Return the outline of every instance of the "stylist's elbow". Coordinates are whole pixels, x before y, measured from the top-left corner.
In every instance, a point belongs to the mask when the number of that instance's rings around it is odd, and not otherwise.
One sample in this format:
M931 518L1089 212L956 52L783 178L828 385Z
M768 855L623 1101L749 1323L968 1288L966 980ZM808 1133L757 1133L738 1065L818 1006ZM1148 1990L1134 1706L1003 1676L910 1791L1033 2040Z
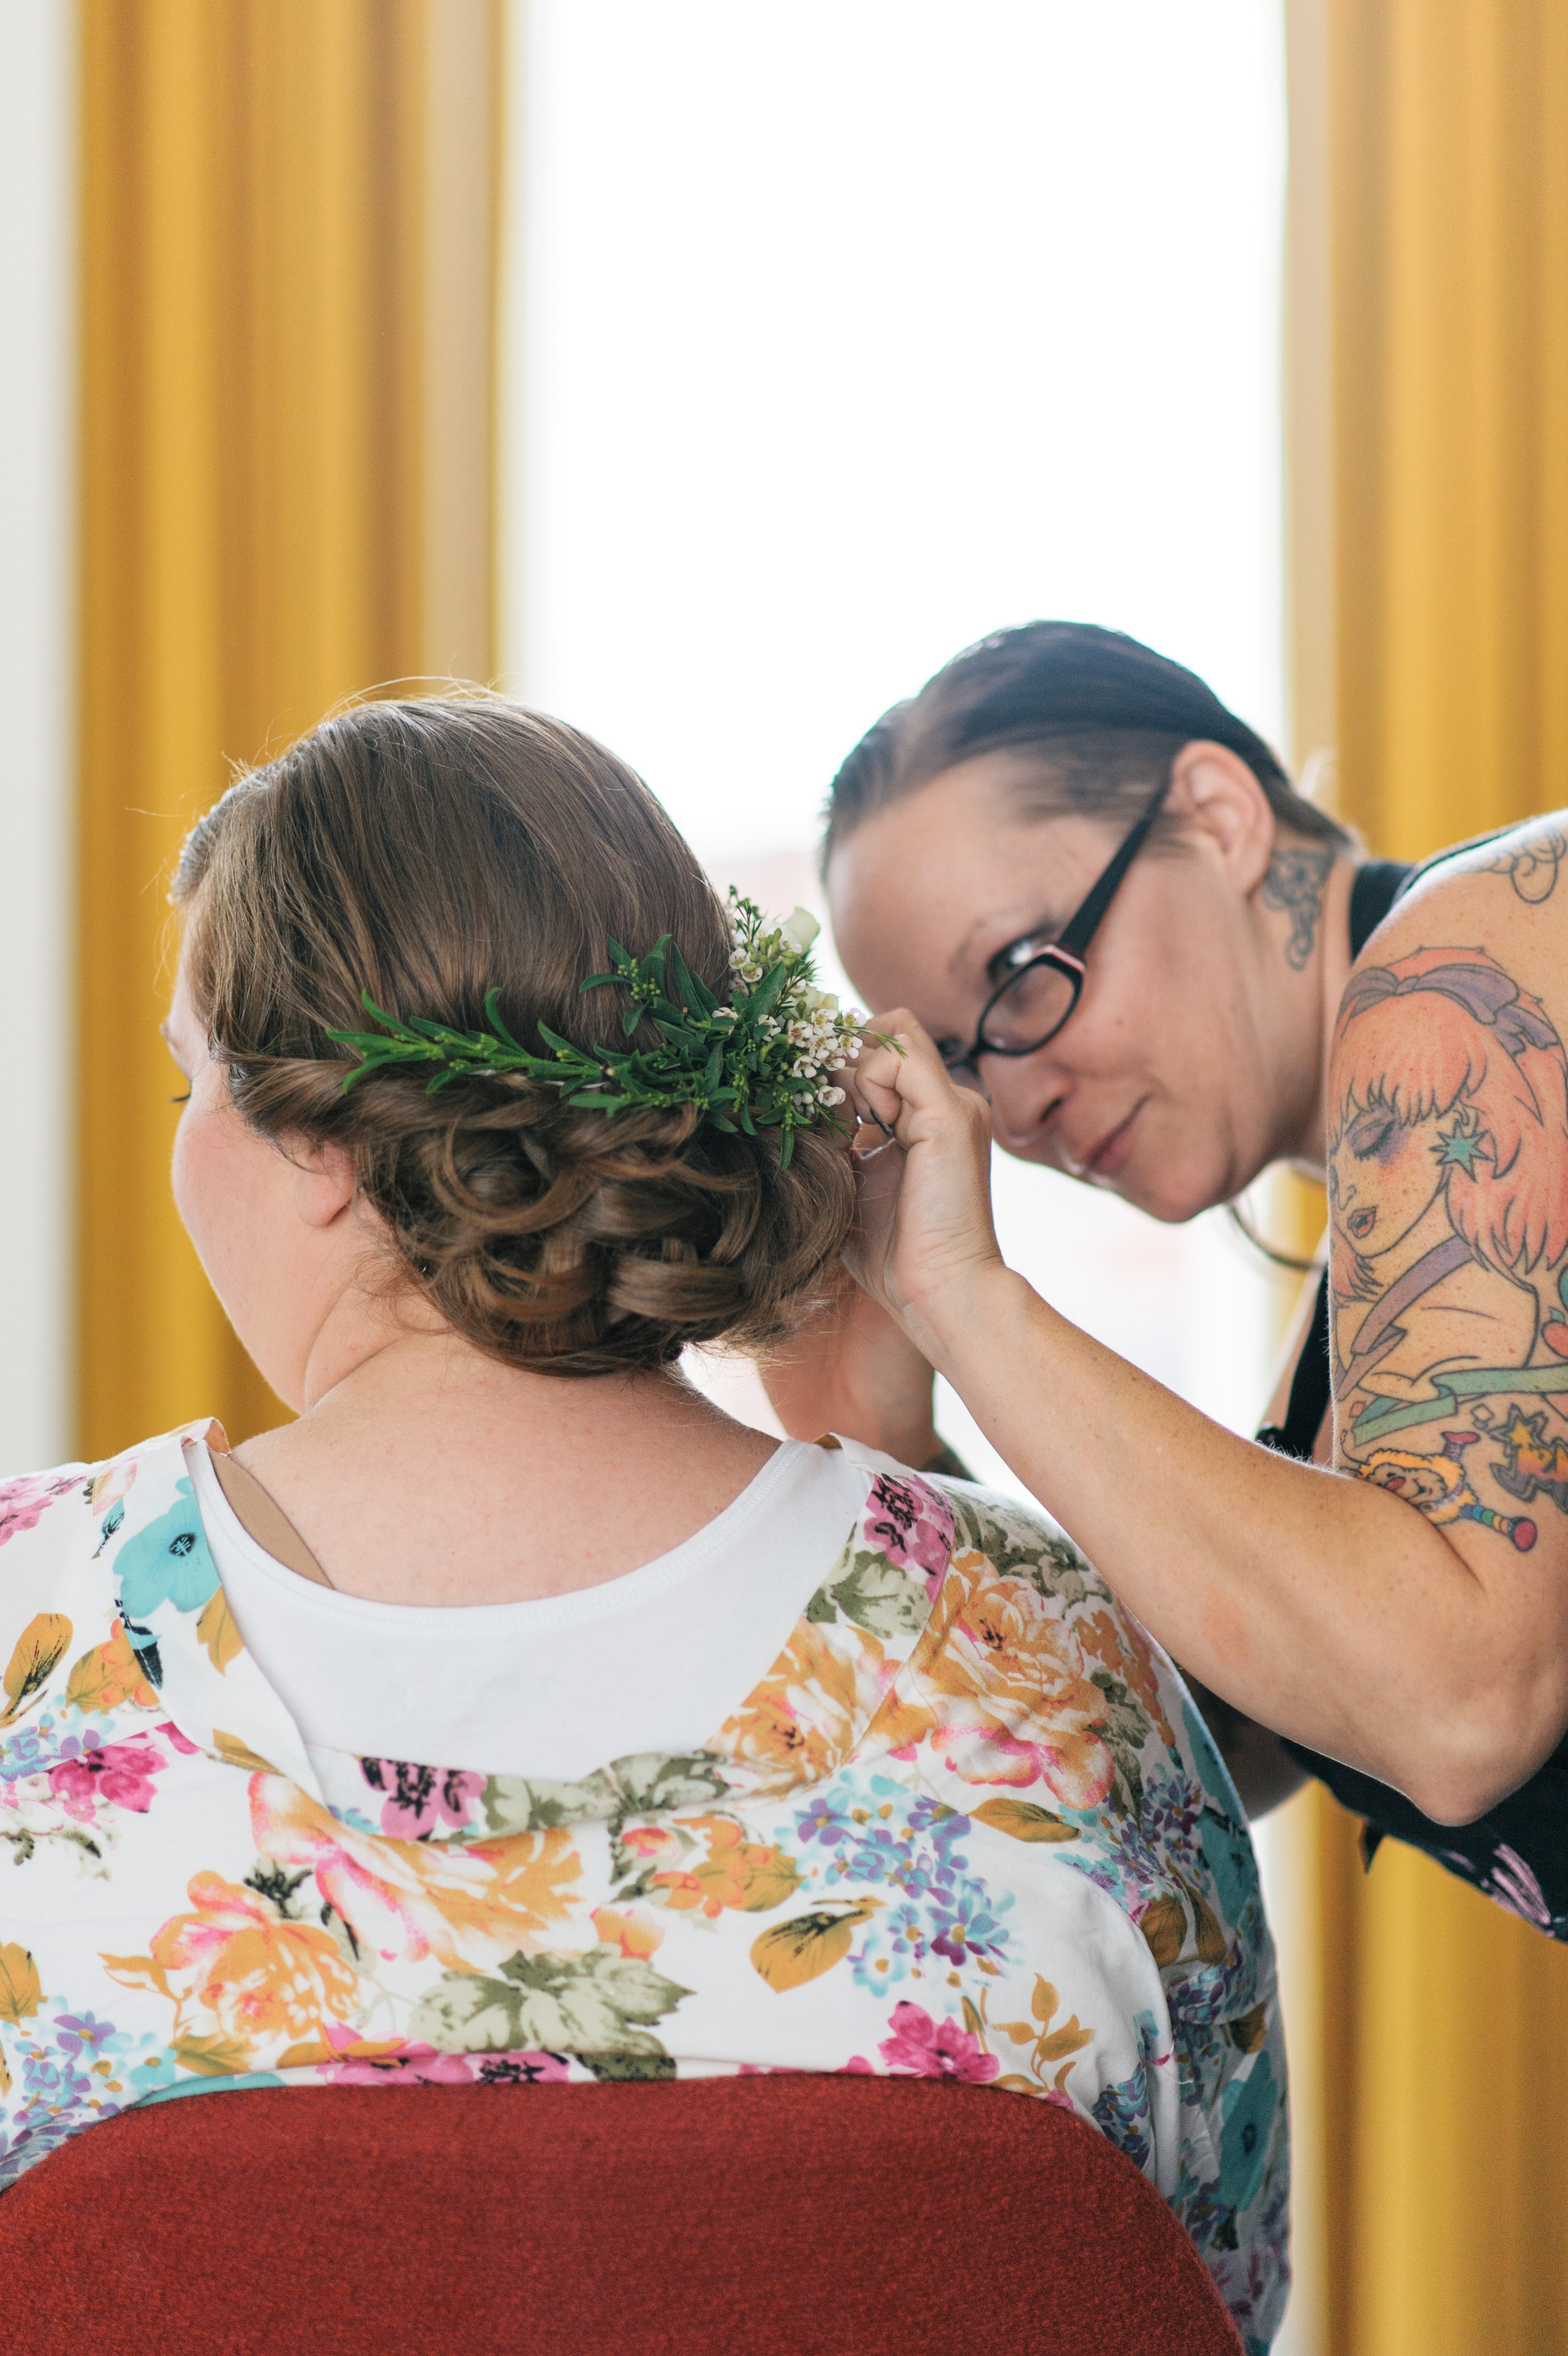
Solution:
M1457 1826L1476 1822L1531 1779L1560 1744L1568 1727L1568 1644L1554 1646L1550 1655L1508 1652L1484 1672L1468 1677L1462 1691L1435 1699L1403 1774L1392 1777L1424 1815L1439 1825Z

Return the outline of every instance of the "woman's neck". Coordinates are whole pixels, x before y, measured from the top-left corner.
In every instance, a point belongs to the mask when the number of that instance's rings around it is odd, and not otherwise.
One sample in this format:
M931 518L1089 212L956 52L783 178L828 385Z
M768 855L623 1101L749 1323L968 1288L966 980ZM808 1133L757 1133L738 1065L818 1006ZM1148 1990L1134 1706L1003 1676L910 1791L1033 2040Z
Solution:
M1339 1005L1350 974L1349 900L1360 855L1351 853L1337 860L1325 880L1320 916L1312 953L1301 975L1302 987L1296 1009L1300 1055L1293 1066L1303 1076L1283 1126L1284 1133L1271 1160L1283 1160L1320 1183L1326 1177L1331 1054Z
M673 1368L572 1380L501 1365L450 1333L400 1332L356 1363L294 1422L245 1442L236 1458L264 1487L341 1592L395 1602L461 1605L521 1600L572 1590L618 1576L684 1542L726 1507L760 1471L778 1443L724 1417Z

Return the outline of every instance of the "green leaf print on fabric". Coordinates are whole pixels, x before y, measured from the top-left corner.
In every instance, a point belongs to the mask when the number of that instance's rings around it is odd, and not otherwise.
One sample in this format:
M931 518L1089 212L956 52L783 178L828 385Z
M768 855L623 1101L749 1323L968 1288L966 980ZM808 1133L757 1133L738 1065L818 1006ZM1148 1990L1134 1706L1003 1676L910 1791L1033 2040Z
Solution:
M924 1582L879 1552L857 1551L846 1574L825 1582L812 1597L803 1616L810 1622L831 1622L839 1616L885 1643L901 1634L918 1635L926 1624L931 1607Z
M114 1563L123 1610L128 1620L142 1623L165 1601L181 1612L197 1612L214 1593L219 1582L196 1506L190 1480L185 1476L176 1483L176 1501L165 1514L124 1542Z
M701 1805L723 1795L727 1788L721 1762L709 1753L681 1754L630 1753L576 1783L496 1776L486 1781L481 1803L487 1829L498 1834L535 1831L587 1821L607 1821L615 1838L630 1817Z
M1088 1681L1104 1697L1104 1716L1096 1728L1115 1764L1119 1790L1117 1794L1129 1815L1136 1818L1142 1808L1143 1783L1138 1754L1148 1736L1148 1715L1130 1694L1126 1686L1103 1668L1092 1672Z
M617 1946L603 1942L581 1956L515 1954L495 1976L449 1971L413 2010L408 2033L411 2042L427 2041L443 2051L543 2051L579 2054L597 2075L667 2075L673 2072L664 2047L646 2026L666 2017L691 1991L657 1972L646 1959L627 1955ZM665 2066L636 2070L600 2068L606 2056Z
M1110 1593L1077 1548L1063 1536L1043 1533L1032 1518L1021 1532L972 1497L955 1494L952 1500L955 1508L957 1545L985 1554L998 1573L1026 1577L1046 1601L1072 1609L1093 1598L1111 1603Z

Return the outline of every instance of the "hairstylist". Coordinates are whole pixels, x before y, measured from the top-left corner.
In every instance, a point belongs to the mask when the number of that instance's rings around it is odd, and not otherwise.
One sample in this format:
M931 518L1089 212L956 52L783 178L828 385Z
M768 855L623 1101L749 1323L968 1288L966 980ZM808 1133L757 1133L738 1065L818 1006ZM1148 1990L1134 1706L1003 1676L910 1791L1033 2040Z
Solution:
M1410 871L1373 861L1294 791L1275 755L1189 673L1111 632L1040 623L983 641L876 725L848 760L832 791L826 872L845 964L906 1052L873 1051L860 1066L862 1099L899 1142L868 1164L858 1272L869 1290L769 1378L787 1425L854 1431L918 1463L932 1457L931 1367L948 1376L990 1440L1160 1640L1231 1711L1216 1713L1257 1808L1291 1788L1286 1751L1382 1833L1419 1845L1545 1930L1568 1936L1568 899L1554 893L1563 832L1539 821ZM1077 1330L1002 1266L989 1219L989 1136L1012 1153L1112 1189L1165 1221L1232 1200L1267 1164L1286 1160L1328 1178L1331 1265L1262 1448L1233 1437Z

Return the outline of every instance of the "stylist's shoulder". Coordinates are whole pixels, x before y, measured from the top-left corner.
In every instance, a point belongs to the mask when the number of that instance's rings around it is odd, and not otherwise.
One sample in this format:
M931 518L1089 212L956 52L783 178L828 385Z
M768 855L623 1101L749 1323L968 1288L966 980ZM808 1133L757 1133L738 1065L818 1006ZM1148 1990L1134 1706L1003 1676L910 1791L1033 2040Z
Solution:
M1481 836L1424 862L1357 960L1358 970L1387 963L1388 958L1435 947L1482 948L1504 962L1509 955L1527 968L1513 978L1519 987L1543 990L1562 998L1568 990L1568 809L1527 819L1511 830Z

